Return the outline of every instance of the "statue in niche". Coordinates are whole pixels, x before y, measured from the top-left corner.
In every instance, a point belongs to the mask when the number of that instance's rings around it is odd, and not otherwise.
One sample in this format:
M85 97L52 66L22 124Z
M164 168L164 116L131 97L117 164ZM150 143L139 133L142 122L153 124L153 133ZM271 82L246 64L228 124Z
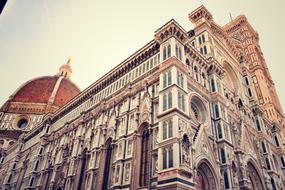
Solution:
M239 182L237 172L237 167L235 162L233 160L232 162L232 171L234 180L233 178L233 180L234 186L238 187Z
M154 174L157 174L158 172L158 164L157 155L154 160L154 167L155 165L154 170Z
M190 167L191 162L190 155L190 143L188 138L187 135L185 135L183 136L182 145L182 163L185 165Z

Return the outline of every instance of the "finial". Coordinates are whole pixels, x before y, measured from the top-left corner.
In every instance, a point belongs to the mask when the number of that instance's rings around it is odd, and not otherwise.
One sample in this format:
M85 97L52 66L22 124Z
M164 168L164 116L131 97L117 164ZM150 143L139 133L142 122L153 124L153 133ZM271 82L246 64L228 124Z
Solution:
M69 56L67 62L68 65L70 65L71 60L71 56Z

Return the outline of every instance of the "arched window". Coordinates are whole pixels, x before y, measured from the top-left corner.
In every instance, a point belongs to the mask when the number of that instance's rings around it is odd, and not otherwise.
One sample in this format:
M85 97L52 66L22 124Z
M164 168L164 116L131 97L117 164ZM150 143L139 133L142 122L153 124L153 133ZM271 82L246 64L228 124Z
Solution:
M164 73L163 74L163 88L164 88L172 84L172 81L171 70L168 71Z
M162 155L163 159L163 169L166 169L167 167L167 151L164 147L163 152L163 157Z
M173 135L173 123L171 118L170 120L166 121L163 122L162 130L163 132L162 137L163 135L163 140L168 139L166 138L171 138Z
M224 185L225 189L229 189L230 187L228 176L228 174L225 170L223 177L224 175Z
M271 167L269 159L266 157L265 160L266 165L267 169L267 170L271 170Z
M198 38L199 44L202 44L202 41L200 35Z
M202 83L205 88L206 86L206 78L205 73L202 73Z
M185 101L184 94L182 94L182 110L185 111Z
M167 50L165 46L163 49L163 59L164 61L167 57L166 58L167 54Z
M176 57L179 58L179 48L177 44L175 46L175 51L176 49L175 54L176 52Z
M171 46L172 45L168 44L167 51L167 57L168 59L171 55Z
M44 131L48 134L49 133L50 125L47 124L46 127L46 131Z
M226 163L226 157L224 148L221 148L221 161L223 164Z
M194 66L194 70L195 76L196 81L199 81L199 77L198 70L196 66Z
M276 146L279 147L280 147L279 141L277 136L274 136Z
M172 92L169 92L168 95L168 109L172 108Z
M247 85L249 85L249 81L247 77L245 77L246 86Z
M8 185L11 181L12 179L12 174L10 174L7 181Z
M168 121L168 138L172 137L173 135L173 124L172 119Z
M184 87L184 77L182 73L181 72L180 80L180 84L183 89Z
M168 77L167 78L168 86L172 84L172 80L171 71L170 69L167 73Z
M167 85L167 74L165 72L163 75L163 87L164 89Z
M184 111L185 111L185 101L184 94L183 94L180 92L178 92L178 108Z
M169 151L169 168L173 167L173 150L172 146L170 146Z
M184 77L182 73L178 71L177 72L177 82L178 86L182 87L183 89L184 85Z
M163 139L166 139L167 137L167 122L163 122Z
M207 54L207 46L204 46L204 54Z
M206 35L202 34L202 41L204 44L205 40L205 36Z
M262 148L263 153L267 153L267 151L265 143L263 141L261 142Z
M179 49L179 59L182 60L182 51L180 46Z
M215 109L214 108L215 112L215 117L216 119L220 117L219 107L216 103L214 107Z
M260 122L258 118L255 119L256 123L256 126L258 131L261 131L261 127Z
M178 92L178 108L181 109L182 109L181 106L182 108L181 104L181 101L182 97L181 96L181 92Z
M190 74L194 79L194 69L193 62L191 62L190 67L190 72L191 70Z
M16 168L16 163L13 163L12 170L15 170Z
M34 177L31 177L30 181L29 186L32 187L34 182Z
M147 186L149 172L148 165L149 157L148 159L149 149L149 133L147 128L145 128L142 134L141 148L141 152L140 171L140 186L143 187Z
M248 88L248 93L249 97L252 97L252 93L250 88Z
M163 97L163 110L164 112L167 108L167 94L164 94Z
M42 147L40 147L39 154L40 155L44 154L43 153L44 148Z
M271 180L272 190L277 190L276 183L275 185L275 181L272 177Z
M285 167L285 161L283 156L280 157L281 161L282 167Z
M173 150L172 146L170 146L166 148L163 148L162 154L164 155L162 155L163 159L163 169L165 169L173 167Z
M211 86L212 92L216 92L216 88L214 79L211 79Z
M5 157L4 156L0 156L0 163L1 165L4 161Z
M223 135L221 125L222 124L218 123L217 126L218 139L224 138L223 137Z
M34 171L37 172L38 170L39 160L37 160L34 167Z

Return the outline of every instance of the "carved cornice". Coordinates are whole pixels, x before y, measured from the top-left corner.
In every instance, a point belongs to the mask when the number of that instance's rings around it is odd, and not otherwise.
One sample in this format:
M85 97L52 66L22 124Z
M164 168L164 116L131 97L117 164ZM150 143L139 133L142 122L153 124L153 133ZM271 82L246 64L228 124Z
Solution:
M189 14L188 17L190 21L194 23L198 21L199 19L204 18L208 21L212 21L213 19L212 14L202 5L196 9Z
M209 72L213 72L213 71L217 73L218 75L223 76L224 72L225 72L222 66L212 57L210 57L207 59L201 55L198 51L189 44L186 44L184 48L186 53L195 61L202 67L206 69L205 70Z
M157 30L155 32L155 40L156 40L160 43L162 43L171 37L174 37L183 44L187 41L188 33L173 19L171 19L171 20Z
M54 122L62 117L73 109L75 108L91 97L95 94L99 92L109 85L140 64L157 53L159 52L159 43L154 40L152 40L152 41L139 50L112 70L98 80L93 84L83 91L70 102L58 110L54 115L52 119L53 123Z
M40 115L45 113L46 109L46 104L40 103L31 103L15 102L11 102L7 101L6 106L3 106L3 110L6 112L16 113L33 114L40 114ZM49 110L54 111L58 109L58 107L56 106L51 106L51 109Z

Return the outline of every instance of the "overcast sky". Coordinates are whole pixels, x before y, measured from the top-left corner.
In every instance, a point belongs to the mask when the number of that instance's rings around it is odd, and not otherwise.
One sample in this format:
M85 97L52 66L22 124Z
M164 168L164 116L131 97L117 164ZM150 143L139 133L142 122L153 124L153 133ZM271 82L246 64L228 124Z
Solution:
M285 84L284 47L285 41L284 37L285 31L285 0L277 0L272 1L264 0L257 0L253 1L243 0L210 0L206 1L192 0L177 0L173 1L159 0L80 0L8 0L6 7L0 16L0 106L4 103L13 92L23 83L33 78L46 75L53 75L57 73L58 67L66 62L68 55L72 57L73 74L72 79L82 90L94 82L103 75L154 38L154 31L173 18L177 21L187 30L193 27L188 18L188 13L202 4L211 12L217 24L223 25L230 21L229 12L234 18L241 14L245 14L250 22L260 35L260 43L270 71L275 82L278 94L284 109L285 107Z

